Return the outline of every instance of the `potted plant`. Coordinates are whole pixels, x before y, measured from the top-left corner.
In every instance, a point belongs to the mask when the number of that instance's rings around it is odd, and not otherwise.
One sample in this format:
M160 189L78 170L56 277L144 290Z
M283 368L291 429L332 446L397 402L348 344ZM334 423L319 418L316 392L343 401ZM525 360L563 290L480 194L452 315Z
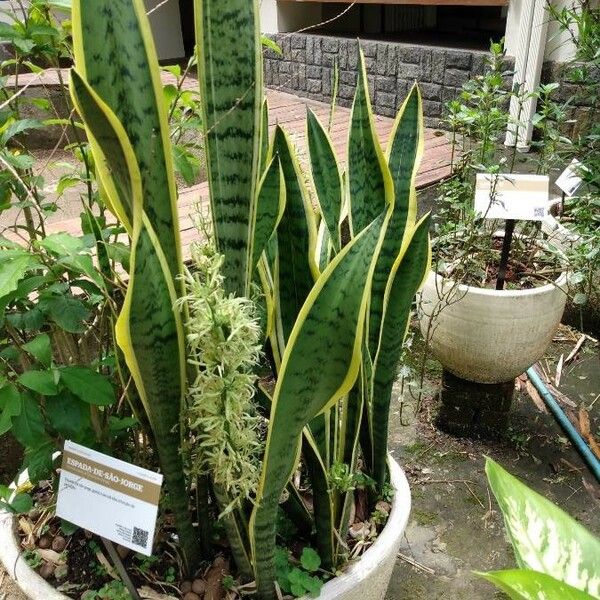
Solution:
M497 289L504 234L504 222L487 219L474 211L475 173L487 173L490 180L490 202L498 188L517 165L515 152L503 156L498 149L500 137L504 134L509 119L506 109L508 98L515 94L506 90L502 46L493 43L488 66L484 75L467 83L460 98L447 104L447 123L453 135L455 165L453 177L442 184L433 247L433 269L420 295L419 315L422 332L432 353L448 371L462 379L486 384L509 382L538 360L547 348L561 320L566 300L566 277L560 251L544 238L537 223L523 222L517 226L502 287Z
M366 594L384 595L411 502L405 478L386 452L391 391L414 296L429 268L428 215L417 222L414 187L423 139L420 93L415 86L399 113L385 156L375 133L363 58L352 114L346 185L326 131L312 112L306 118L315 211L291 141L280 126L269 141L263 88L257 2L242 0L199 0L195 3L200 88L203 106L203 131L210 187L212 239L193 247L191 263L184 265L179 236L175 187L158 66L143 2L136 0L73 2L74 68L71 75L71 95L85 125L105 199L132 241L127 293L116 324L116 338L140 400L135 409L162 471L184 571L191 577L215 554L211 539L216 518L235 568L235 582L255 582L260 600L277 598L277 586L286 593L318 595L321 585L377 537L377 542L344 573L323 585L322 598L357 598ZM297 530L293 556L278 525L283 515Z

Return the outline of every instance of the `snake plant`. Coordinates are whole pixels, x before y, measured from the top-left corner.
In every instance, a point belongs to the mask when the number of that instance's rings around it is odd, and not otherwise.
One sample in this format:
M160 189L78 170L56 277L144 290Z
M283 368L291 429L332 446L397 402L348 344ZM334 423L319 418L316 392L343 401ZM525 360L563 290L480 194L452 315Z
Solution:
M279 125L268 139L268 107L264 98L257 0L195 0L198 73L204 114L202 135L205 143L214 245L222 260L223 297L248 297L258 286L264 314L261 334L274 389L254 386L268 424L258 483L250 503L230 499L211 473L214 506L228 505L226 532L240 573L255 580L261 600L275 599L276 516L281 505L316 545L324 568L332 570L341 565L354 495L351 489L333 485L332 474L342 468L353 474L361 467L375 482L374 498L386 488L388 419L392 389L413 299L429 267L428 215L417 222L415 179L423 149L422 103L418 87L413 87L399 113L385 153L376 134L363 55L352 112L345 173L327 131L311 111L307 116L308 165L302 165L292 139ZM177 522L182 550L191 570L197 565L198 545L187 503L188 494L179 449L187 386L186 361L200 349L186 350L185 320L176 307L185 300L174 181L166 118L159 87L159 71L142 0L74 0L73 23L76 59L70 89L91 141L106 201L131 237L132 255L127 298L118 322L117 337L147 412ZM310 511L292 481L300 461L306 468L314 495ZM201 410L202 397L193 396L194 410Z

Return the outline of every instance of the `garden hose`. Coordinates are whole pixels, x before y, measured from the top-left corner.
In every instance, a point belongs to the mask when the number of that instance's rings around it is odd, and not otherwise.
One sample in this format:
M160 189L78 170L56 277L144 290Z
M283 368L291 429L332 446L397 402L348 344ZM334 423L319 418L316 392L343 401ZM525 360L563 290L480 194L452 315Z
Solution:
M600 462L577 430L568 418L554 397L533 367L530 367L526 373L528 377L542 397L544 402L556 420L567 435L574 446L598 482L600 482Z

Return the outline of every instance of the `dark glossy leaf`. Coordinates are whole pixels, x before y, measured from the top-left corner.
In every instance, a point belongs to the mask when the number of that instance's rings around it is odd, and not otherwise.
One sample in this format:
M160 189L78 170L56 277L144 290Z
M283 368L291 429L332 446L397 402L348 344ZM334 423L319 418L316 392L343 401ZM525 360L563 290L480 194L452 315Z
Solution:
M116 400L113 387L107 378L93 370L85 367L76 366L61 368L60 373L61 381L73 394L86 403L99 406L107 406L113 404Z
M32 340L23 345L23 349L33 356L36 360L46 367L50 366L52 358L52 351L50 337L46 334L40 334Z
M52 396L57 394L58 390L54 372L50 370L41 371L35 370L30 370L24 372L18 379L19 383L31 390L45 396Z
M20 414L22 402L20 394L14 385L8 384L0 389L0 437L12 428L12 418Z
M15 437L23 446L30 447L36 447L40 444L40 440L44 438L45 430L42 413L39 405L36 399L32 395L26 394L22 394L22 405L20 413L13 418L13 424L12 431Z

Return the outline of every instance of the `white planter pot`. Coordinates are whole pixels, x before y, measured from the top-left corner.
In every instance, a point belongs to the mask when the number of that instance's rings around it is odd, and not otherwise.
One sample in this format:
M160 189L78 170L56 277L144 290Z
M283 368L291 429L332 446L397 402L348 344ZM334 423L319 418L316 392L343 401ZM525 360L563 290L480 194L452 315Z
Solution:
M420 326L424 337L429 338L431 352L448 371L463 379L481 383L499 383L511 381L540 359L551 342L565 309L567 276L563 274L555 283L528 290L494 290L461 285L432 272L428 278L418 300Z
M395 495L390 515L387 524L375 542L358 561L352 563L344 573L324 585L319 600L380 600L384 598L391 577L397 554L409 517L411 505L410 489L405 474L392 457L389 458L391 482L395 490ZM22 556L19 542L16 531L17 521L12 514L0 510L0 560L8 573L31 600L70 600L68 597L58 592L28 566Z

